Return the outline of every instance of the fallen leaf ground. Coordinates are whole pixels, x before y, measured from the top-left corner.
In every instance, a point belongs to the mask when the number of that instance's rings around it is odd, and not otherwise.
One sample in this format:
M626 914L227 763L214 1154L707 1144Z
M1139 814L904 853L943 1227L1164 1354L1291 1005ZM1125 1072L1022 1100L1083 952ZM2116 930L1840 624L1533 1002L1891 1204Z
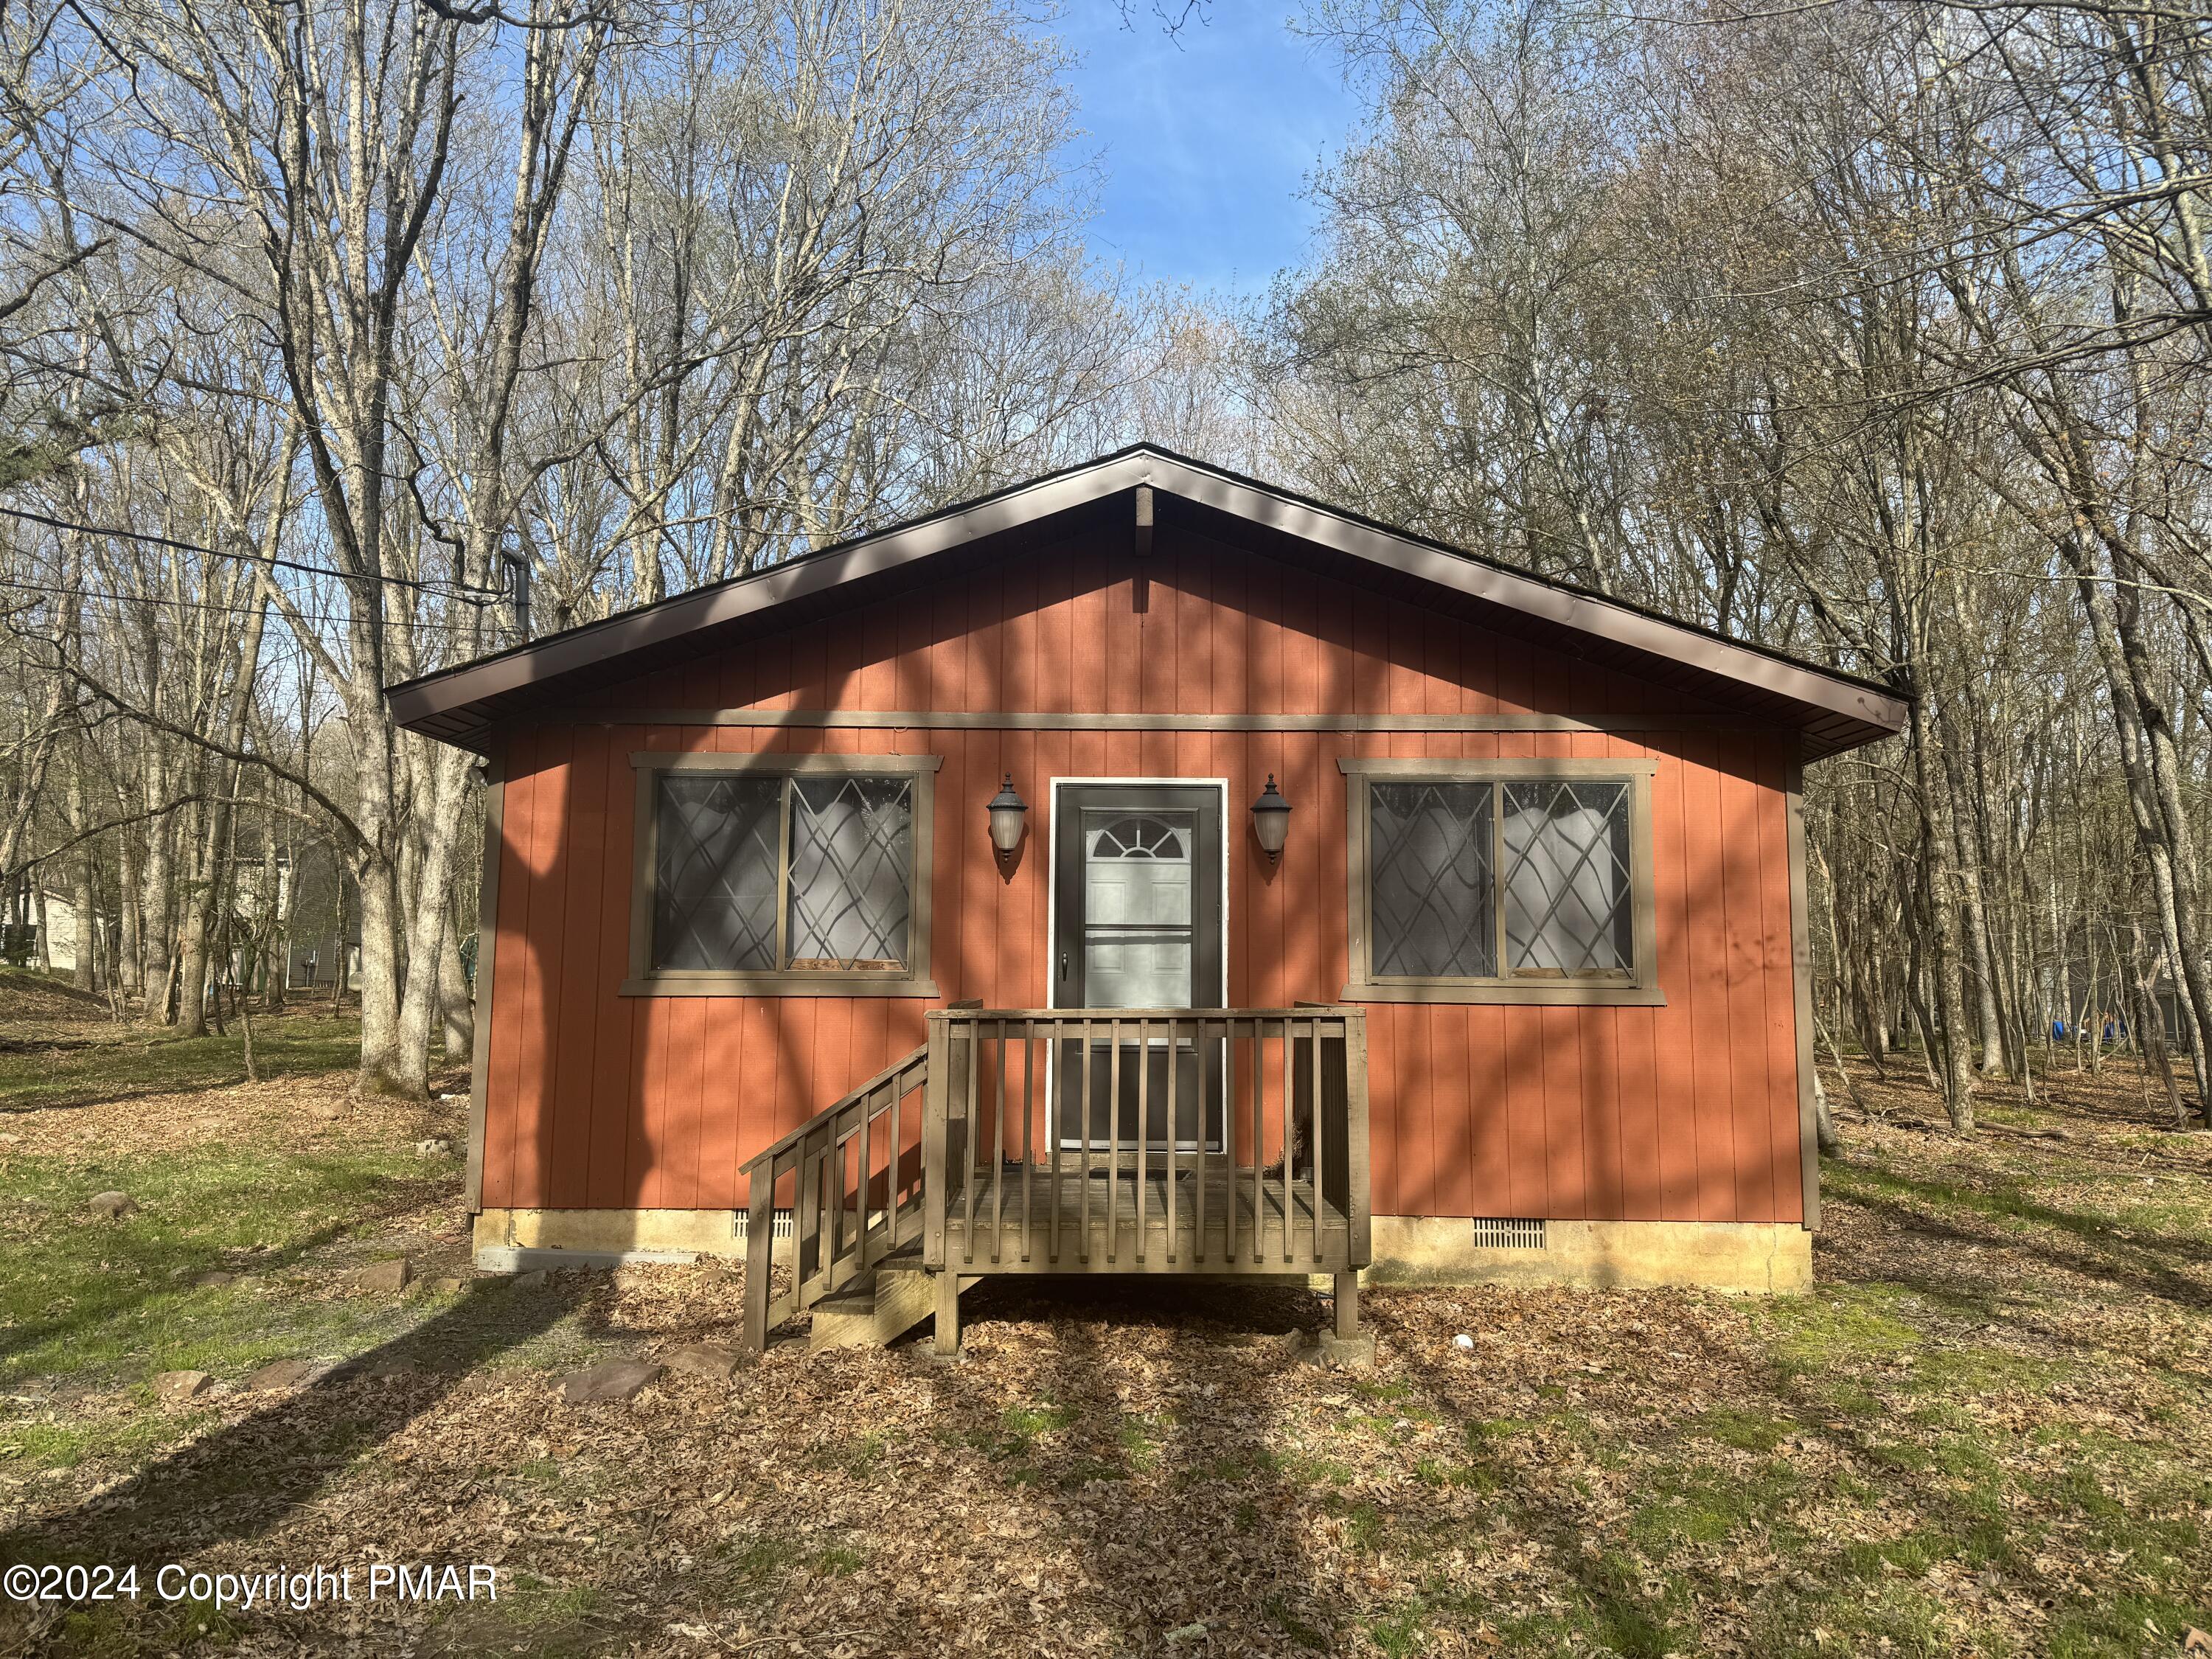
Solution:
M459 1127L452 1109L347 1109L340 1076L1 1115L0 1562L184 1564L212 1571L395 1561L497 1565L498 1602L240 1611L155 1599L0 1610L0 1652L555 1654L2179 1654L2190 1627L2212 1626L2212 1138L2166 1133L2132 1069L2114 1060L2097 1077L2060 1072L2033 1107L1993 1086L1971 1141L1944 1134L1924 1080L1860 1079L1868 1112L1847 1114L1810 1296L1759 1302L1693 1293L1375 1290L1365 1301L1381 1352L1371 1376L1313 1370L1281 1338L1323 1316L1304 1288L980 1289L969 1294L966 1358L940 1364L921 1345L812 1358L790 1340L724 1383L671 1376L628 1405L562 1406L557 1376L588 1359L735 1337L742 1280L718 1266L559 1275L540 1290L492 1278L380 1297L349 1288L361 1263L405 1252L424 1280L463 1270L458 1161L412 1148ZM252 1395L234 1386L257 1363L293 1356L345 1363L304 1390ZM146 1378L185 1366L214 1373L218 1389L177 1407L155 1405ZM132 1192L140 1212L96 1222L82 1202L106 1187Z

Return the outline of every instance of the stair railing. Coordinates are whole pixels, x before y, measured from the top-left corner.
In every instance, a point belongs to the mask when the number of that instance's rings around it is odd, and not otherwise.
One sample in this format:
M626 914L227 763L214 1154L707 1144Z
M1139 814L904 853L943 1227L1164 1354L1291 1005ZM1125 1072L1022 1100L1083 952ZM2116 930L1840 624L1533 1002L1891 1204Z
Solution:
M920 1190L923 1170L921 1103L909 1098L926 1089L930 1050L925 1046L902 1058L740 1166L749 1178L744 1345L755 1353L765 1350L767 1333L777 1324L872 1271L879 1261L921 1236L925 1214ZM788 1182L793 1219L791 1282L781 1296L771 1296L773 1233L777 1194Z

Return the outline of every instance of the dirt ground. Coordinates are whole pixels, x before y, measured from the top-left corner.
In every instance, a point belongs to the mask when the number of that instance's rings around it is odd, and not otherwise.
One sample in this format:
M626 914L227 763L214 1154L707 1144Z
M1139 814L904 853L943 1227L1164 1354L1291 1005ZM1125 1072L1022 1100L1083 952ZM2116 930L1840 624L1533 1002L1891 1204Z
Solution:
M1371 1376L1316 1370L1282 1339L1322 1322L1322 1302L1302 1288L978 1289L968 1297L965 1357L940 1363L926 1341L810 1358L799 1328L726 1382L671 1374L627 1404L562 1405L559 1379L591 1359L736 1339L742 1278L718 1265L556 1275L543 1288L466 1273L457 1158L416 1144L459 1133L458 1109L346 1108L339 1077L1 1116L0 1562L138 1565L138 1597L0 1610L0 1653L1247 1654L2177 1654L2212 1618L2212 1136L2166 1133L2130 1068L2112 1061L2100 1078L2059 1073L2034 1109L1994 1085L1971 1141L1944 1133L1923 1081L1863 1082L1872 1115L1844 1107L1845 1152L1828 1163L1814 1295L1765 1301L1684 1292L1377 1289L1364 1302L1380 1349ZM353 1566L355 1598L298 1610L162 1599L149 1576L168 1562L205 1572ZM498 1601L365 1599L377 1563L493 1567ZM249 1368L288 1355L335 1364L304 1389L246 1392ZM216 1378L196 1400L160 1404L147 1379L190 1363ZM359 1267L404 1252L416 1282L398 1295L360 1291ZM107 1183L146 1192L138 1216L96 1221L82 1200Z

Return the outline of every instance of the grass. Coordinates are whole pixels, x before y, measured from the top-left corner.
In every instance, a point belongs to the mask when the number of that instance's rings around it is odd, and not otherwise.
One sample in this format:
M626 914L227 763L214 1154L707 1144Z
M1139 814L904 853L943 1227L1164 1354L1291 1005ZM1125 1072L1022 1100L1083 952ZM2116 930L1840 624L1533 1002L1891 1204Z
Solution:
M1320 1372L1248 1334L1321 1317L1304 1289L1159 1289L1101 1306L1034 1285L980 1291L963 1361L945 1366L919 1348L810 1356L787 1343L726 1384L672 1377L629 1407L564 1408L550 1374L605 1353L730 1337L739 1311L736 1279L710 1266L376 1298L341 1293L349 1266L396 1250L456 1260L457 1163L416 1158L404 1115L318 1127L343 1081L20 1115L24 1137L1 1153L0 1222L1 1548L58 1560L161 1551L221 1563L497 1554L512 1595L495 1606L374 1614L343 1634L362 1652L831 1650L1421 1653L2106 1656L2173 1652L2212 1610L2212 1140L2160 1135L2137 1120L2117 1061L2104 1091L2052 1086L2052 1104L1992 1098L1989 1133L1967 1144L1902 1126L1933 1104L1905 1097L1830 1163L1815 1290L1796 1298L1444 1289L1371 1293L1383 1363L1371 1376ZM150 1606L79 1610L23 1631L22 1650L114 1656L325 1646L313 1620ZM279 1406L216 1392L179 1409L154 1404L143 1379L187 1366L230 1382L265 1358L305 1353L407 1358L405 1379L334 1381ZM136 1036L87 1073L125 1092L145 1077ZM118 1224L92 1220L84 1197L113 1185L143 1206ZM127 1505L100 1507L88 1495L131 1481Z
M221 1088L245 1079L243 1031L234 1020L228 1035L185 1037L155 1028L93 1028L91 1034L42 1030L14 1039L17 1045L0 1052L0 1113L73 1106L93 1102ZM264 1079L317 1075L348 1067L358 1056L358 1024L351 1020L290 1015L255 1024L256 1071ZM88 1046L55 1046L63 1042Z
M362 1304L286 1293L312 1285L307 1258L446 1191L446 1176L404 1148L349 1146L319 1153L229 1145L74 1164L17 1157L9 1161L9 1181L16 1211L4 1222L9 1249L0 1251L0 1389L37 1377L66 1376L77 1387L110 1386L165 1370L200 1370L227 1376L277 1357L349 1352L390 1338L409 1322L404 1310L388 1304ZM91 1217L84 1208L88 1196L106 1187L131 1194L138 1212L112 1223ZM199 1285L200 1275L227 1272L240 1275L225 1285Z

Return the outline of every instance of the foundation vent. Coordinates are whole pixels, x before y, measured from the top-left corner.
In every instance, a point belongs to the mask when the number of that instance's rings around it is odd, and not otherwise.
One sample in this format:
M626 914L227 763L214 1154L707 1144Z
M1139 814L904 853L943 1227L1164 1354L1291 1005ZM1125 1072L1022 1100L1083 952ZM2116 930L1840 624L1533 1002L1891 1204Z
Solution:
M1473 1244L1478 1249L1543 1249L1547 1247L1546 1221L1542 1218L1474 1218Z
M787 1207L773 1211L770 1228L772 1239L788 1241L793 1237L795 1225L793 1212ZM749 1212L735 1210L732 1213L733 1237L741 1240L749 1237Z

